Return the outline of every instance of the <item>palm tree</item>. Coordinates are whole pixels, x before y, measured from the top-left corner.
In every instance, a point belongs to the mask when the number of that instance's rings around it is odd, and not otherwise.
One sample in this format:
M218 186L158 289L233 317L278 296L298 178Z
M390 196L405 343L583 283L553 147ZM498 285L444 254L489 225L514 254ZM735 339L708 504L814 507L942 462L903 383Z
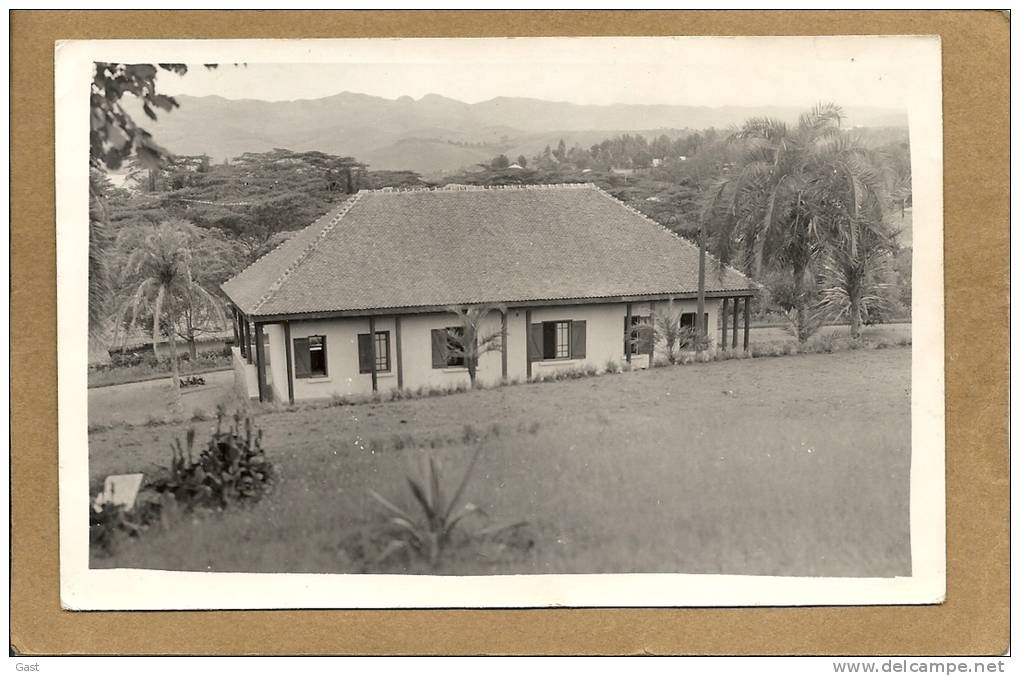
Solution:
M809 284L821 258L831 258L832 247L853 239L861 219L848 220L837 215L851 205L855 214L868 192L877 192L877 180L864 147L840 129L843 113L839 106L830 103L818 105L801 115L795 127L771 118L750 118L731 138L744 144L744 164L734 177L723 177L711 190L703 212L703 220L712 226L721 259L742 258L743 267L755 278L761 278L767 268L791 276L794 333L800 342L806 341L817 327Z
M141 311L151 316L153 349L158 358L157 346L165 330L170 342L170 360L173 389L179 390L179 374L177 348L178 323L183 313L202 305L203 311L222 314L219 301L196 281L192 271L193 253L200 243L201 237L196 227L184 221L168 221L155 226L145 226L129 232L119 244L130 252L121 271L121 286L126 296L120 304L116 317L118 331L123 327L130 312L129 329L134 329Z
M824 310L832 320L849 320L851 337L859 338L863 321L885 307L886 299L883 293L888 285L882 279L889 269L890 256L884 244L878 237L867 233L857 244L857 253L853 255L848 247L833 247L823 261L821 274L822 282L820 309Z
M706 340L699 330L693 330L682 324L682 314L674 309L674 304L671 298L665 308L657 307L651 314L651 321L647 323L636 324L632 328L630 337L650 341L655 345L663 344L666 356L670 364L674 364L678 361L681 351L693 346L698 353L706 347Z
M823 286L821 307L834 317L849 319L851 338L858 338L864 318L883 303L881 278L888 267L892 234L884 219L884 206L891 199L886 189L887 182L873 152L851 137L842 137L825 142L816 175L805 195L814 215L814 229L824 245Z
M106 205L102 195L110 182L101 171L95 168L90 168L89 185L89 213L88 302L89 336L95 336L101 333L105 327L106 313L106 305L110 291L106 258L109 241L108 232L108 219Z
M468 371L471 386L475 387L477 369L480 358L485 353L503 349L501 332L482 333L482 323L492 311L505 312L504 306L493 304L485 304L474 306L451 306L446 308L458 317L460 324L457 331L448 333L445 347L446 357L463 360L464 364Z

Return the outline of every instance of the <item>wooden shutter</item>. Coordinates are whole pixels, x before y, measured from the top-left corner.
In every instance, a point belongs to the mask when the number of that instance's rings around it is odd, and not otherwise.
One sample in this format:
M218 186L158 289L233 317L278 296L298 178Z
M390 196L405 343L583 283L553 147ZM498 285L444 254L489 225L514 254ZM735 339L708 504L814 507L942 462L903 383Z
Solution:
M653 316L639 318L637 329L637 336L638 346L637 353L642 354L651 355L654 343L654 337Z
M556 329L557 327L557 322L543 322L541 325L543 329L542 334L542 357L546 359L552 359L556 357L557 335Z
M432 360L432 368L436 369L445 368L447 364L446 359L446 333L445 329L431 329Z
M295 376L298 378L306 378L310 376L310 358L307 338L297 338L293 340L295 368Z
M572 321L570 332L570 355L572 359L582 359L586 357L586 321Z
M542 344L543 340L543 323L534 323L529 327L528 336L528 351L529 361L541 361L543 358Z
M358 334L358 351L359 373L371 373L372 369L371 340L371 334Z

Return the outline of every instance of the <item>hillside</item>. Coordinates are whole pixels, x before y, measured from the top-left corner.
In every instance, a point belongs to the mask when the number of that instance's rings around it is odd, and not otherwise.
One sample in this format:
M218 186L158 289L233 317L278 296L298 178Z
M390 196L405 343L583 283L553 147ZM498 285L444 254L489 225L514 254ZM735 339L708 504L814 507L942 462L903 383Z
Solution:
M409 138L400 140L390 145L363 153L357 157L373 168L399 168L411 170L424 175L451 172L480 163L486 162L502 151L498 146L484 145L459 146L447 141L434 138Z
M248 99L232 100L216 96L177 96L180 108L162 115L157 123L146 120L144 126L153 132L158 142L176 153L190 155L207 154L216 162L248 152L263 152L279 147L297 151L312 150L357 157L380 169L412 169L426 173L452 170L484 160L500 152L531 155L563 138L569 145L593 143L613 134L664 130L672 136L686 130L732 126L751 116L770 116L793 121L802 109L795 107L710 107L624 104L603 106L503 97L472 104L432 94L416 100L405 96L394 100L348 92L320 99L272 102ZM906 117L902 112L879 109L849 109L849 124L859 126L906 126ZM141 121L144 117L134 101L125 99L125 107Z

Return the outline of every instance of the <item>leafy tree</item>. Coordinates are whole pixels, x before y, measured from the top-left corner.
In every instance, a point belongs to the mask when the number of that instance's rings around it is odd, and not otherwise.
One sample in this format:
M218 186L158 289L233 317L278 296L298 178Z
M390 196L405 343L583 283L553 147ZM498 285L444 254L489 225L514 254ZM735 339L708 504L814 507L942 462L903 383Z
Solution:
M134 155L151 171L160 168L172 154L154 142L151 134L138 126L120 103L124 95L131 94L141 101L144 114L153 121L157 120L156 108L168 112L179 105L174 98L157 92L156 77L160 69L184 75L189 67L183 64L131 64L98 62L94 64L90 98L90 170L118 169L127 157ZM104 194L110 186L96 180L90 172L89 235L89 301L90 333L94 334L102 330L102 318L109 291L104 261L110 237L108 216Z
M651 143L649 151L653 158L664 159L671 156L673 145L668 135L662 134Z
M565 160L567 151L565 141L561 138L558 143L557 148L553 153L554 157L561 162Z
M505 169L510 166L511 163L508 157L504 154L501 154L492 159L489 164L489 167L494 170L498 170Z
M157 92L156 76L160 70L185 75L189 67L184 64L131 64L98 62L94 66L90 100L90 162L95 166L101 164L110 169L118 169L124 160L134 153L147 168L159 169L172 154L157 144L150 133L138 125L124 109L121 102L124 95L132 94L141 101L144 114L153 121L157 120L157 109L168 112L180 106L174 98ZM212 63L206 68L216 68Z
M653 158L650 152L646 150L639 150L634 156L631 161L635 167L646 168L650 166Z
M467 369L472 387L476 386L476 376L478 364L481 357L484 353L502 350L501 332L483 333L482 325L489 313L506 311L503 306L492 304L486 304L477 306L451 306L446 309L455 314L460 322L459 331L448 333L445 354L447 358L461 359Z
M526 168L528 163L527 159L523 154L518 156L516 162L521 168Z

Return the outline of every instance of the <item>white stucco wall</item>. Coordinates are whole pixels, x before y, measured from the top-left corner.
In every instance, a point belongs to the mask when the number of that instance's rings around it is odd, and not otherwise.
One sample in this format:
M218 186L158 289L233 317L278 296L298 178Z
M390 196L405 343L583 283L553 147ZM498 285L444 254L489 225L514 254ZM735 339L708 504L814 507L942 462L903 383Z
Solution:
M274 401L288 402L286 358L286 350L283 326L278 324L267 324L263 328L265 334L268 338L268 344L266 350L269 356L269 362L267 370L267 383L272 391Z
M369 332L368 318L346 319L291 321L291 340L316 335L326 335L328 375L323 378L294 378L294 400L371 393L371 375L358 373L357 334ZM620 303L532 308L531 322L566 320L586 322L586 355L584 359L537 361L532 364L532 378L562 370L592 366L601 371L610 359L621 365L625 362L623 328L627 305ZM446 313L403 315L401 322L404 387L408 389L423 387L449 387L470 382L466 368L433 369L431 362L431 330L459 325L456 316ZM526 310L510 309L508 316L508 378L524 381L527 376L527 343ZM267 376L278 401L287 401L286 350L282 325L268 324L264 327L269 339L269 366ZM376 332L390 332L390 371L377 373L379 391L388 391L397 387L397 366L395 322L393 317L376 318ZM479 382L492 385L502 379L501 354L495 350L482 356L477 373ZM718 340L718 318L722 301L709 299L704 306L709 315L709 335L714 347ZM492 312L484 322L483 332L500 332L500 313ZM674 301L675 312L696 312L696 301ZM633 303L632 315L650 315L649 303ZM632 364L640 369L647 366L647 355L633 355ZM663 354L662 347L656 346L656 354Z

